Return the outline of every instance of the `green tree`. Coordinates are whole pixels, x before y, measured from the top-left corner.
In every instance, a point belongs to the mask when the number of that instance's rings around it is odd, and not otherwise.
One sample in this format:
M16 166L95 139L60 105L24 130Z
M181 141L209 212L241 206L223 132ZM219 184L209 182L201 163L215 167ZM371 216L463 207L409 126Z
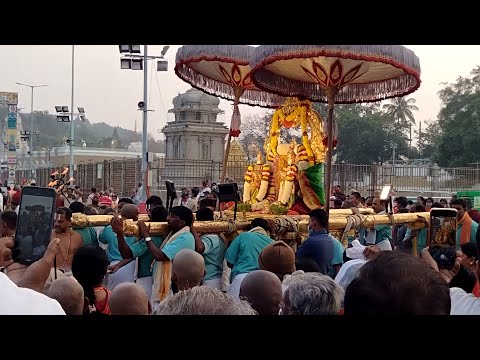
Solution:
M418 107L415 105L416 101L414 98L396 97L398 98L391 99L389 104L382 105L385 112L385 118L392 122L393 125L398 131L405 132L408 128L409 132L409 140L411 146L412 136L412 126L416 124L413 111L419 111Z
M355 104L345 104L336 105L334 114L338 130L338 145L334 153L337 163L343 161L356 164L368 164L389 161L393 158L393 150L390 145L394 141L397 145L395 157L397 161L402 156L408 158L413 158L418 156L417 151L413 148L409 146L407 137L403 132L399 131L398 126L393 122L386 121L385 114L382 110L378 101L377 103ZM327 105L315 103L314 107L325 121L327 117Z
M467 166L471 163L480 161L480 141L478 141L478 133L480 133L480 66L478 66L472 70L469 77L459 77L455 83L447 84L443 84L444 88L439 92L439 96L442 103L441 109L438 115L438 127L432 129L428 128L426 132L430 133L434 132L434 141L430 142L434 145L433 155L433 159L439 166L452 167Z
M393 158L393 151L391 144L396 142L396 161L401 156L409 157L410 152L406 136L403 133L396 131L385 124L384 113L374 109L360 105L349 105L336 110L336 118L338 129L338 145L336 150L337 158L337 162L344 161L348 163L363 164L368 164L388 161Z
M441 129L438 121L429 121L425 123L427 124L426 128L421 131L415 131L418 137L418 143L419 157L432 159L435 157L437 146L438 140L441 133Z

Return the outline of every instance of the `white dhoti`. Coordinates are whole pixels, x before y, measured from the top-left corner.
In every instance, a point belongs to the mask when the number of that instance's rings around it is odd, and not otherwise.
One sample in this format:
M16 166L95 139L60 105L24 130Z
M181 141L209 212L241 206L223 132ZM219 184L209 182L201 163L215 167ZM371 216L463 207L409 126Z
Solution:
M221 289L219 290L226 292L228 289L230 285L230 280L229 282L231 271L232 270L228 267L227 262L228 261L224 260L223 265L223 272L221 280Z
M151 276L146 276L148 277L144 277L138 278L136 280L136 284L142 287L145 291L149 300L151 299L152 290L153 284L153 277Z
M118 269L115 273L108 274L107 283L107 288L112 292L116 286L122 283L127 282L134 282L135 261L131 261L131 262ZM121 261L112 261L109 265L115 265Z
M204 285L208 287L217 289L222 290L222 278L220 277L212 279L208 280L205 280L203 281Z
M243 280L248 273L237 274L233 279L227 291L227 293L233 296L234 298L239 299L239 294L241 285L243 281Z

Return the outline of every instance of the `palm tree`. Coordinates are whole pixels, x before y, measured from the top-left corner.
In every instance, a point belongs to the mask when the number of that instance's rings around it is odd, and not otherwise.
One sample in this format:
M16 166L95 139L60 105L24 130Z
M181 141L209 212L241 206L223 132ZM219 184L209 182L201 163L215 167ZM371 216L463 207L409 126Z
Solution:
M383 105L383 110L385 110L385 117L389 118L392 122L398 124L401 128L405 128L409 126L410 135L409 140L411 146L412 136L412 125L415 125L415 119L412 111L419 111L418 107L414 105L417 101L413 98L406 99L405 97L399 97L391 100L391 103Z

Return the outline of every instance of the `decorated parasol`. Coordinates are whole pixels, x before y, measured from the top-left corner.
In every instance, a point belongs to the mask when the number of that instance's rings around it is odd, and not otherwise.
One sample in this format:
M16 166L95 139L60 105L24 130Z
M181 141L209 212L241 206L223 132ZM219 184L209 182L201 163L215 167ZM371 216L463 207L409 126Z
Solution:
M260 90L251 82L249 60L255 51L254 47L243 45L186 45L178 49L176 56L175 74L191 85L209 94L229 100L233 100L234 106L223 164L221 180L225 182L226 167L230 149L231 138L240 136L241 117L238 107L239 103L270 108L278 106L283 103L284 99L272 93Z
M281 96L302 98L317 102L328 103L329 114L327 123L328 148L326 169L325 194L329 197L332 172L332 153L334 138L334 121L333 112L335 103L355 103L379 101L389 98L404 96L417 90L420 85L420 63L418 57L410 50L400 45L269 45L257 47L250 60L252 81L258 88ZM329 208L329 201L325 201L327 213Z

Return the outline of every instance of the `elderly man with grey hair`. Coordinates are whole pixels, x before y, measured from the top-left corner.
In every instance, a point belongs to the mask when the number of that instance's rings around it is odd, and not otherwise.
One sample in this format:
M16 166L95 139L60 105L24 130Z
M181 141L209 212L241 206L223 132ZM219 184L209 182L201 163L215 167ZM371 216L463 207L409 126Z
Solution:
M83 287L79 284L77 280L72 277L64 277L54 281L50 286L47 294L49 297L58 301L67 315L82 315L84 311L85 303L85 299Z
M226 294L217 289L204 286L196 286L187 290L180 291L174 295L170 295L161 302L155 312L155 315L257 315L257 312L251 307L249 303L243 300L235 299L232 295Z
M341 310L342 303L344 295L344 290L329 277L318 273L305 273L291 276L288 280L288 287L285 291L283 297L283 306L281 310L281 315L339 315Z

